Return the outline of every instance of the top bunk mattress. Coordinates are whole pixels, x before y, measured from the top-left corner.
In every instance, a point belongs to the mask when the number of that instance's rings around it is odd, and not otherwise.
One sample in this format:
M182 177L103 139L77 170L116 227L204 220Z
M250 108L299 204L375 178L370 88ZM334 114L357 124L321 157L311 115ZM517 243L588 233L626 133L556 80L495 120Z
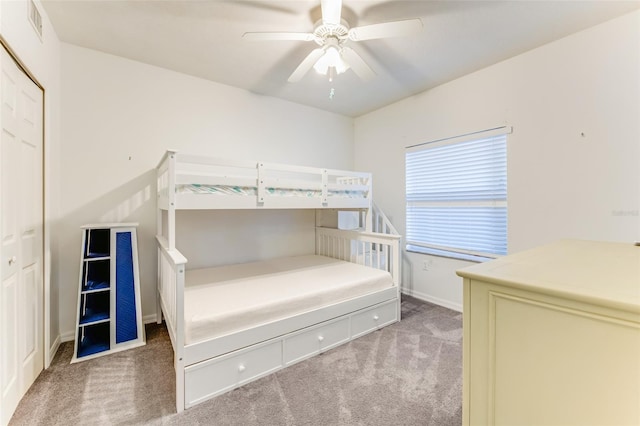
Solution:
M392 277L388 272L318 255L305 255L241 264L186 271L184 304L185 310L185 344L191 344L253 327L388 288L392 286Z

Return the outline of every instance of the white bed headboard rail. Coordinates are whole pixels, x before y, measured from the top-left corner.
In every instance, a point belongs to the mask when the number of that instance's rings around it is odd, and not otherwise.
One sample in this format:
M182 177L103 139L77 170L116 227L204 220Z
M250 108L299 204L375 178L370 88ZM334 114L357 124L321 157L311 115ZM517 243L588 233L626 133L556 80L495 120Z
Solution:
M322 255L388 271L392 276L394 285L400 287L401 269L399 246L400 236L396 235L356 231L342 230L332 228L316 227L316 254Z

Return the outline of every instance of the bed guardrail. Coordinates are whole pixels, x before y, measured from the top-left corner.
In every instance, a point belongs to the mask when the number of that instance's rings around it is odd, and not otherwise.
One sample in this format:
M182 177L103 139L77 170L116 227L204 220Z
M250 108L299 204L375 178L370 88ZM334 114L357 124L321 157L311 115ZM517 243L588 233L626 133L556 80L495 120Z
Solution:
M157 185L158 207L162 210L204 208L208 209L225 208L325 208L331 207L354 208L370 208L371 198L371 174L369 173L243 160L224 159L190 155L168 150L157 167ZM215 193L215 198L206 200L202 198L209 193ZM241 200L229 195L252 195Z
M396 235L357 231L352 231L321 227L316 227L316 254L330 257L384 270L390 273L396 286L400 287L401 269L399 246L400 236Z

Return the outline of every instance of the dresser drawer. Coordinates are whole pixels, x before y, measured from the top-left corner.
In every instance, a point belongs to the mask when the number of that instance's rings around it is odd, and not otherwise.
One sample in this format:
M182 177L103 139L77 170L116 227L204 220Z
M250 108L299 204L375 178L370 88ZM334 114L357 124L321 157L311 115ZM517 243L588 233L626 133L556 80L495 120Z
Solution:
M190 366L185 369L185 406L189 407L216 395L276 371L282 367L282 341L277 341L239 351Z
M346 318L309 329L285 339L284 348L284 360L286 366L331 348L349 340L349 319Z
M355 314L351 318L351 330L352 338L355 338L374 330L378 329L391 323L397 321L398 315L398 302L394 300L394 301L375 306L375 307L367 309Z

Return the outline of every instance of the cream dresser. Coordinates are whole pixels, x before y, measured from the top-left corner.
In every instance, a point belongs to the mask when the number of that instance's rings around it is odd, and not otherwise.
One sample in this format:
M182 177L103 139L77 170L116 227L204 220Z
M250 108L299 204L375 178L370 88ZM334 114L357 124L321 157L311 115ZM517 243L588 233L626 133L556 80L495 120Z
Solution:
M569 240L559 242L463 269L456 273L464 278L463 425L561 425L640 425L640 247L629 244Z

